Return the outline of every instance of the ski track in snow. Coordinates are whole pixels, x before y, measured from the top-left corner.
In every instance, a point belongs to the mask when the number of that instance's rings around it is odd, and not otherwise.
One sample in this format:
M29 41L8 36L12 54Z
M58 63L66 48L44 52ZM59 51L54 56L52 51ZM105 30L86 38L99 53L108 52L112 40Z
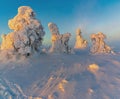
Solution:
M119 99L120 95L120 64L120 56L119 54L115 55L93 55L89 54L84 51L77 51L76 54L53 54L55 55L49 54L45 54L35 57L31 57L28 59L12 61L6 63L2 61L1 60L0 67L0 99L53 99ZM88 66L92 64L96 64L99 66L99 70L94 72L92 72L88 70Z

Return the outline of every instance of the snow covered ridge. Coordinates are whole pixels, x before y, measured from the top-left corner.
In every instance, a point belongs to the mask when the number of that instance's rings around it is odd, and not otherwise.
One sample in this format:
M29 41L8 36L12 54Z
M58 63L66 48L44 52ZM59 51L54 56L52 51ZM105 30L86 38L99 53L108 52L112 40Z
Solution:
M26 6L22 6L18 8L18 13L13 19L9 20L8 24L10 29L14 30L13 31L13 32L7 34L3 34L2 36L2 40L1 49L2 51L6 51L9 54L16 54L16 53L21 55L25 55L28 56L34 53L39 51L40 50L40 46L42 45L43 36L45 35L45 32L44 32L42 24L35 18L35 14L33 10L30 7Z

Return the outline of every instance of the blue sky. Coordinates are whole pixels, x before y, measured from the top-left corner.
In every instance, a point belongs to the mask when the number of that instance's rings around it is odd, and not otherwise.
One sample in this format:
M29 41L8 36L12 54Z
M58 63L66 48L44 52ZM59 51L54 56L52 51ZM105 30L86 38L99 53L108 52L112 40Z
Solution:
M91 33L95 33L100 31L104 33L108 36L108 40L113 41L119 40L120 38L119 34L120 34L120 10L120 0L0 0L0 34L11 32L13 30L9 30L8 25L8 20L12 18L17 14L17 10L19 6L30 6L35 11L36 15L36 17L40 20L44 27L46 34L45 38L45 42L51 41L50 40L50 36L51 36L49 31L47 25L49 22L53 22L57 24L59 28L61 33L70 32L72 33L74 39L75 34L75 30L78 28L81 28L83 33L84 38L89 39L89 37Z

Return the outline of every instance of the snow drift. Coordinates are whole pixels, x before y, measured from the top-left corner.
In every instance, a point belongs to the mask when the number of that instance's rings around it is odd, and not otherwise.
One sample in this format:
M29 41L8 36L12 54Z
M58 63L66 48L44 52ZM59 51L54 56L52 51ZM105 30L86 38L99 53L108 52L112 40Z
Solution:
M119 77L120 71L119 73L120 65L120 55L100 55L84 54L83 55L84 51L80 51L76 53L78 54L60 54L62 55L50 54L40 55L39 57L31 58L22 60L24 61L18 62L2 63L2 61L0 61L0 75L3 79L0 80L0 89L0 97L6 97L8 96L13 98L20 97L18 99L71 99L80 99L78 98L85 99L119 99L120 95L120 75ZM23 98L23 97L27 97L28 98Z

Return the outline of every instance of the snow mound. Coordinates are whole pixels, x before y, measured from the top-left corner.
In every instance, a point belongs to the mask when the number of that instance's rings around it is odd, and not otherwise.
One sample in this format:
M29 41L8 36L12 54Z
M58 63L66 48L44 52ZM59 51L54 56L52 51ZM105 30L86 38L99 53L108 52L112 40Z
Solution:
M92 73L94 73L98 71L99 70L99 66L96 64L92 64L88 66L88 70Z

